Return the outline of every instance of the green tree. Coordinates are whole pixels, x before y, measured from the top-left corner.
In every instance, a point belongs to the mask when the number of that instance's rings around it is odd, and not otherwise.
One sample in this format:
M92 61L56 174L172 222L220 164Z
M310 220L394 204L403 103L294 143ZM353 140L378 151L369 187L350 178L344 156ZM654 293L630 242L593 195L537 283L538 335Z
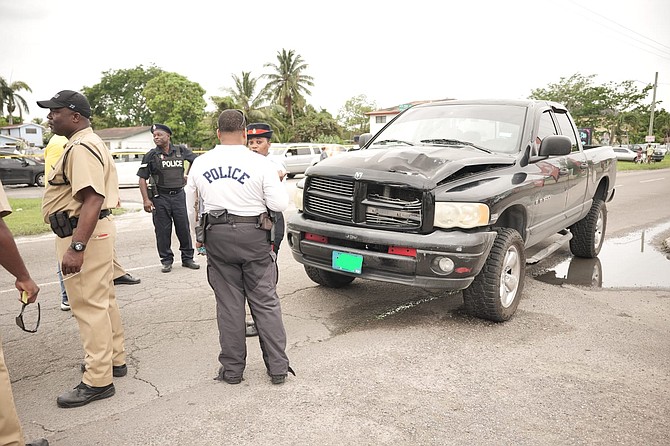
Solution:
M532 99L556 101L563 104L569 109L578 127L590 127L611 132L617 132L617 122L623 119L620 115L636 111L647 96L652 86L648 85L640 90L634 85L634 81L630 80L619 83L608 82L602 85L594 85L595 75L584 76L578 73L567 78L561 77L558 83L550 84L545 88L532 89L530 97ZM622 135L611 133L614 140L620 139Z
M273 101L283 106L287 112L290 119L291 126L295 124L294 113L298 110L303 110L306 104L303 94L311 95L311 91L306 87L313 86L313 78L303 73L309 67L302 59L300 55L295 54L294 50L283 50L277 53L277 64L268 63L263 66L273 68L275 72L264 75L268 82L265 87L265 92L271 97Z
M21 81L8 82L0 77L0 115L4 106L6 107L8 115L8 125L14 125L13 112L18 109L19 115L19 122L23 123L23 112L29 112L29 108L26 101L18 92L23 91L32 92L32 90L25 82Z
M265 122L271 125L275 129L280 129L284 127L283 123L276 117L285 111L281 105L269 103L270 99L265 88L257 93L257 85L259 78L252 77L250 72L242 72L241 78L232 74L235 87L226 89L234 106L228 106L219 110L222 111L227 108L236 108L242 110L246 115L248 122Z
M153 65L146 68L139 64L136 68L104 71L100 82L90 87L83 87L82 91L91 104L95 128L126 127L148 125L152 124L152 113L148 106L144 91L148 82L165 71Z
M343 107L341 108L337 117L338 122L348 131L350 135L369 132L370 127L369 118L364 114L376 110L376 105L374 101L369 101L366 95L363 94L355 96L346 101Z
M206 102L203 97L206 91L197 83L190 81L184 76L171 72L163 72L156 77L148 81L142 95L147 98L146 103L153 116L153 122L160 122L170 127L173 133L173 141L181 143L193 144L197 143L195 132L205 112Z
M329 112L322 110L318 113L312 106L307 106L305 114L301 114L295 117L295 125L291 126L292 134L290 138L282 141L291 142L309 142L338 143L342 143L342 128Z

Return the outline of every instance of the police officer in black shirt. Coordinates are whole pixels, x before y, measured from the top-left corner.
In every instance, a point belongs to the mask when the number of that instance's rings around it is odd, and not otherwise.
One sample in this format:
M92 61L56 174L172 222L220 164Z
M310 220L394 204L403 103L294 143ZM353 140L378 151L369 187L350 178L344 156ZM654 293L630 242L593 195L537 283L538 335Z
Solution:
M192 163L197 156L187 148L173 145L170 140L172 133L168 126L160 124L153 124L151 130L156 147L145 154L137 174L140 178L139 185L145 212L152 212L158 251L162 265L162 272L166 273L171 271L174 258L171 248L172 228L173 222L180 245L182 267L193 269L199 269L199 265L193 261L194 252L190 232L184 192L185 178L184 161Z

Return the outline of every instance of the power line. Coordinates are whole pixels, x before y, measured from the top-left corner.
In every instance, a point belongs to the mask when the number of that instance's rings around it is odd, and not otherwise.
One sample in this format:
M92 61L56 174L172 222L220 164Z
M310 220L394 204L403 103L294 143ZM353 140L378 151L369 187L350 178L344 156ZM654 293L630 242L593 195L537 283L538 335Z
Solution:
M650 44L646 42L643 42L628 35L628 37L652 48L657 51L667 52L670 56L670 47L664 44L642 34L605 16L582 5L577 3L573 0L569 1L575 5L589 12L622 28L656 44L667 49L666 51L662 48L655 48Z

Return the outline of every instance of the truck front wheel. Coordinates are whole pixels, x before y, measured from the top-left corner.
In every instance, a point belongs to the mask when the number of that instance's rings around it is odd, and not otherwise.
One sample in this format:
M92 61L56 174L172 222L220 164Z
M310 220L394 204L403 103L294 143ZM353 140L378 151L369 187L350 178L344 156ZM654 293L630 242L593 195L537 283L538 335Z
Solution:
M570 250L574 256L586 258L595 258L599 253L603 244L607 220L607 214L605 202L599 199L594 199L588 214L581 220L570 227L573 236L570 242Z
M311 280L323 286L330 288L341 288L351 283L355 278L353 277L328 271L310 266L305 265L304 268L306 273Z
M466 312L476 317L497 322L502 322L511 318L517 309L521 297L524 281L526 260L523 240L516 230L507 228L500 228L485 264L470 286L462 292Z

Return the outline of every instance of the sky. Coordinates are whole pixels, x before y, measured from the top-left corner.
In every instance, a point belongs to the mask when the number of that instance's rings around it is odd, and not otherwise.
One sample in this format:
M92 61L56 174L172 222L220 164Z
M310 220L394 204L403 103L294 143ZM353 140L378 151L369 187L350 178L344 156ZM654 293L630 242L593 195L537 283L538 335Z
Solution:
M534 88L542 88L574 74L595 75L595 84L633 80L639 88L652 83L658 71L657 105L670 111L670 0L414 0L410 2L388 2L363 0L330 2L287 0L259 0L243 2L191 0L187 1L165 0L0 0L0 75L9 81L22 80L32 88L32 93L22 92L29 105L28 119L46 117L47 111L39 108L34 101L48 99L62 89L78 90L98 83L105 71L155 65L199 83L206 91L205 98L227 95L225 89L234 86L232 75L250 72L255 78L272 70L263 65L276 62L281 49L294 50L308 66L305 73L315 79L307 102L336 116L349 98L360 95L381 109L420 100L497 98L526 99ZM652 103L651 93L645 102Z

